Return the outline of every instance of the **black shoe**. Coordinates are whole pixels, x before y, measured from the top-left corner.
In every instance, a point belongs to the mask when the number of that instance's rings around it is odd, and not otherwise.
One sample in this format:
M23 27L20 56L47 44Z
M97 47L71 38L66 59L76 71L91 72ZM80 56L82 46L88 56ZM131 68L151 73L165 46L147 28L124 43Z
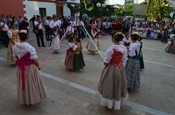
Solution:
M37 46L40 47L42 46Z
M47 47L44 45L42 45L42 47Z

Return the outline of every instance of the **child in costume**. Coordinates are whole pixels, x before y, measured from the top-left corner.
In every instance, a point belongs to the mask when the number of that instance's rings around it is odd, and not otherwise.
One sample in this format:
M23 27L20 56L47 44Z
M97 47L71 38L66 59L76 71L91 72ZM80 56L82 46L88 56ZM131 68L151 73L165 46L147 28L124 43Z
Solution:
M38 70L40 69L39 64L37 59L38 57L36 53L35 48L33 47L28 43L27 42L28 39L27 34L27 30L23 30L25 31L21 31L19 35L20 39L20 42L15 44L13 48L13 52L15 57L16 57L17 73L17 92L18 100L21 105L32 105L39 102L45 98L46 98L46 94L44 88L41 78L41 77Z
M58 33L60 33L58 28L55 28L52 34L51 39L52 37L51 48L54 52L54 54L58 54L58 50L60 49L60 34Z
M75 70L84 69L82 68L86 65L85 64L82 52L81 53L82 48L80 39L74 39L75 43L75 45L73 49L74 51L74 55L73 64L74 70Z
M92 40L90 38L87 44L86 48L88 51L89 52L94 55L98 50L97 49L98 48L100 50L100 45L99 42L97 38L99 34L99 31L95 28L92 29L91 34L92 35ZM97 46L97 48L94 46L94 43ZM92 40L93 40L93 41Z
M139 36L138 42L139 40L140 44L140 48L139 57L140 65L140 69L144 69L144 65L143 54L142 49L143 45L142 41L143 37Z
M141 88L140 87L140 65L139 58L140 46L141 46L139 42L138 43L139 35L137 33L133 33L131 36L131 40L132 42L129 47L128 59L126 65L126 70L128 85L128 90L135 89Z
M73 66L74 56L74 50L73 50L75 46L74 40L71 36L71 38L69 38L68 43L69 49L68 47L67 53L65 59L65 65L68 70L74 70L74 64Z
M100 100L100 104L103 106L105 106L109 109L114 109L112 108L119 110L122 104L126 103L128 96L127 87L127 83L125 70L125 66L127 59L127 50L125 46L119 43L121 42L124 36L123 35L121 32L115 32L112 36L112 40L114 44L115 45L113 45L107 49L106 53L106 57L104 59L104 64L105 66L102 72L100 80L98 86L98 90L97 94Z

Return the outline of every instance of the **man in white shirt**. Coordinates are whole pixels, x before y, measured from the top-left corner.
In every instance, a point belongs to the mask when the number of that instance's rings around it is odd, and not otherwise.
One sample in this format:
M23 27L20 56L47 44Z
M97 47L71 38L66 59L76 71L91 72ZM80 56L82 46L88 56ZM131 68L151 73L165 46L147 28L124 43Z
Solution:
M7 33L9 29L4 19L2 19L2 21L0 23L0 29L2 30L1 33L2 31L2 36L3 42L6 47L8 47L9 39Z
M41 41L42 47L47 47L44 45L43 33L43 29L42 31L43 27L43 24L40 16L37 16L37 20L34 21L35 28L39 29L37 30L39 31L34 34L36 34L38 47L41 47L40 44L40 39Z
M67 35L66 33L66 38L69 39L73 37L74 33L74 29L72 25L72 22L69 22L68 27L66 29Z
M49 41L50 41L50 32L51 30L49 26L51 19L52 18L48 17L47 18L44 24L45 28L46 40Z

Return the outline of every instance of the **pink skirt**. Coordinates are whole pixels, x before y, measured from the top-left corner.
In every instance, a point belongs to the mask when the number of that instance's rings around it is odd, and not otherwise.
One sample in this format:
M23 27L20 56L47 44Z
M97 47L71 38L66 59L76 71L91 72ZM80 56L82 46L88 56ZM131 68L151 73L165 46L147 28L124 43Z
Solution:
M25 87L23 90L22 83L21 71L18 66L17 69L17 90L18 100L21 105L25 105L24 104L28 105L32 105L39 102L45 98L46 98L46 95L42 81L37 67L33 64L32 64L28 66L27 66L24 74L25 76L25 81L24 85Z

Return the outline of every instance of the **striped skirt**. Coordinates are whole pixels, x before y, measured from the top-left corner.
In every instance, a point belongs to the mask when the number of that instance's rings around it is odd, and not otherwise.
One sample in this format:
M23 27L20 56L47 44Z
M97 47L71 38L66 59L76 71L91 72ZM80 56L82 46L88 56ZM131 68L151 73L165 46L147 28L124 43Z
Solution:
M25 80L24 85L25 88L23 90L23 85L22 80L21 71L18 66L17 68L17 90L18 100L21 105L32 105L39 102L45 98L46 98L46 95L42 81L37 67L33 64L26 66L26 69L24 73Z

